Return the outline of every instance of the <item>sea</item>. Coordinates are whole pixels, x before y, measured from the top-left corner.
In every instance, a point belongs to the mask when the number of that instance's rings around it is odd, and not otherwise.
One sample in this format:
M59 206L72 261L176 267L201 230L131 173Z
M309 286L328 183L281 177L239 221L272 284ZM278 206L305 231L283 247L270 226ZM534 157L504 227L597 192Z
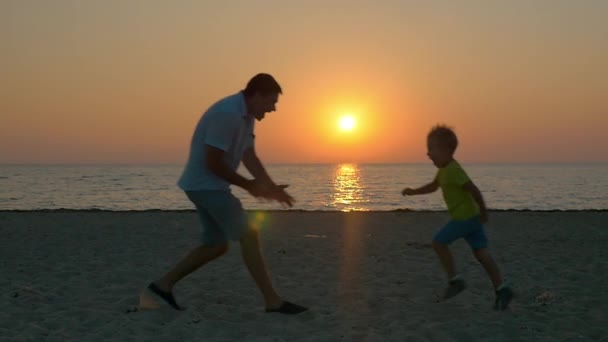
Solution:
M184 165L0 165L0 210L55 210L59 209L125 211L166 210L193 210L193 206L176 184ZM418 187L431 181L438 170L431 164L362 164L341 163L337 164L267 164L266 169L276 183L289 185L287 190L297 200L292 208L286 208L277 203L254 198L240 188L233 188L233 193L240 198L245 208L249 210L353 211L394 211L398 210L441 211L446 209L440 191L427 195L403 197L400 191L406 187ZM608 164L469 164L463 163L463 167L482 192L489 209L500 210L608 210ZM238 171L249 176L245 168Z

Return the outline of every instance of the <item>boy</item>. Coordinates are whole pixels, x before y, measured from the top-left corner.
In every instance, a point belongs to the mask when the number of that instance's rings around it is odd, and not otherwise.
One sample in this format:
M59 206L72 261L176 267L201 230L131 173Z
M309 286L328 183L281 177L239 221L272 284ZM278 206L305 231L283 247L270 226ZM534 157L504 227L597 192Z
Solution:
M402 192L402 196L408 196L432 193L440 187L452 220L436 233L432 242L433 247L442 265L448 276L449 282L443 298L447 299L453 297L463 291L466 287L465 281L456 271L455 263L448 247L451 242L463 237L471 247L476 258L485 269L494 286L496 297L494 310L505 310L513 297L513 291L504 283L497 265L494 261L487 248L487 241L482 224L487 222L487 216L486 207L481 193L458 163L453 156L458 144L457 135L449 128L442 125L436 125L429 133L427 139L428 155L438 169L437 175L432 182L417 189L405 188Z

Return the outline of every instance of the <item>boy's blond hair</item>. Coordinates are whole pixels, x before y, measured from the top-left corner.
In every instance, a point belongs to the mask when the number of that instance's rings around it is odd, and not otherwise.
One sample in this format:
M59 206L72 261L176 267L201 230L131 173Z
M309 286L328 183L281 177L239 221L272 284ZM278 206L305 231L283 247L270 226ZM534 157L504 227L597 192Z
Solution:
M429 141L431 140L436 141L440 144L450 149L453 154L458 146L458 139L456 135L453 130L449 127L443 124L439 124L434 126L428 134L427 139Z

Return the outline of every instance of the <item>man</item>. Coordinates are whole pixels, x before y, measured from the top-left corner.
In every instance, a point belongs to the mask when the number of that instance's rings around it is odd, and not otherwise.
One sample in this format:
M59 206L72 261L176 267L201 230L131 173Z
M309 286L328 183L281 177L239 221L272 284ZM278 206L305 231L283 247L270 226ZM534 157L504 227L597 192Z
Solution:
M274 289L267 271L260 248L258 232L249 225L248 219L240 201L230 191L230 185L235 185L244 189L254 196L275 200L292 207L293 198L284 190L287 185L275 185L256 154L254 146L254 119L261 121L266 113L275 111L275 107L282 90L280 86L272 76L267 74L258 74L249 81L245 89L213 104L203 115L197 125L191 143L189 158L178 184L195 206L199 214L203 230L201 244L190 252L167 273L159 279L149 284L148 289L178 310L184 310L176 301L172 293L172 289L178 281L207 263L226 253L229 240L239 240L244 261L257 286L264 297L266 312L277 312L285 314L296 314L307 310L307 308L283 300ZM236 172L241 160L255 179L247 179Z

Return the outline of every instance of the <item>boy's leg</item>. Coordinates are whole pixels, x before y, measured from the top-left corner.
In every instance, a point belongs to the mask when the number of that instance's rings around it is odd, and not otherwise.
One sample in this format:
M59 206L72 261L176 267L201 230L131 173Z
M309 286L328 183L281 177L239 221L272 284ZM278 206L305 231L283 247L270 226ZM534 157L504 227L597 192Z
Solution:
M447 244L440 243L434 239L432 243L433 248L437 255L449 279L453 279L456 275L456 268L454 260L452 255Z
M500 273L499 267L497 265L490 254L487 248L482 248L474 250L474 254L477 259L482 265L486 271L494 286L496 297L494 307L495 310L505 310L513 298L514 294L511 288L505 284Z
M452 255L449 249L450 244L460 238L464 237L470 233L468 221L463 221L451 220L434 235L432 243L433 248L438 256L441 263L449 279L453 279L457 274L455 263Z
M493 284L495 290L499 290L504 283L498 266L495 262L488 250L488 241L482 224L479 222L478 228L465 237L465 239L468 243L473 251L474 256L478 260L485 270Z
M494 307L497 310L505 310L513 298L514 294L511 288L505 284L500 272L499 268L489 252L487 246L487 239L482 225L480 224L479 228L474 231L468 236L465 238L471 247L476 258L484 268L493 284L495 290L496 296Z
M433 239L433 247L449 279L449 283L444 295L444 299L450 298L462 292L466 287L465 281L458 275L453 257L449 249L449 244L458 239L468 235L475 229L474 220L452 220L436 233Z
M487 248L481 248L473 251L474 255L483 267L484 268L493 284L495 291L502 285L503 281L500 272L499 268L490 254Z
M464 280L456 273L455 264L451 253L449 249L448 245L443 244L433 240L433 247L440 260L441 263L448 276L448 286L444 292L443 299L448 299L457 295L461 292L466 288L466 284Z

